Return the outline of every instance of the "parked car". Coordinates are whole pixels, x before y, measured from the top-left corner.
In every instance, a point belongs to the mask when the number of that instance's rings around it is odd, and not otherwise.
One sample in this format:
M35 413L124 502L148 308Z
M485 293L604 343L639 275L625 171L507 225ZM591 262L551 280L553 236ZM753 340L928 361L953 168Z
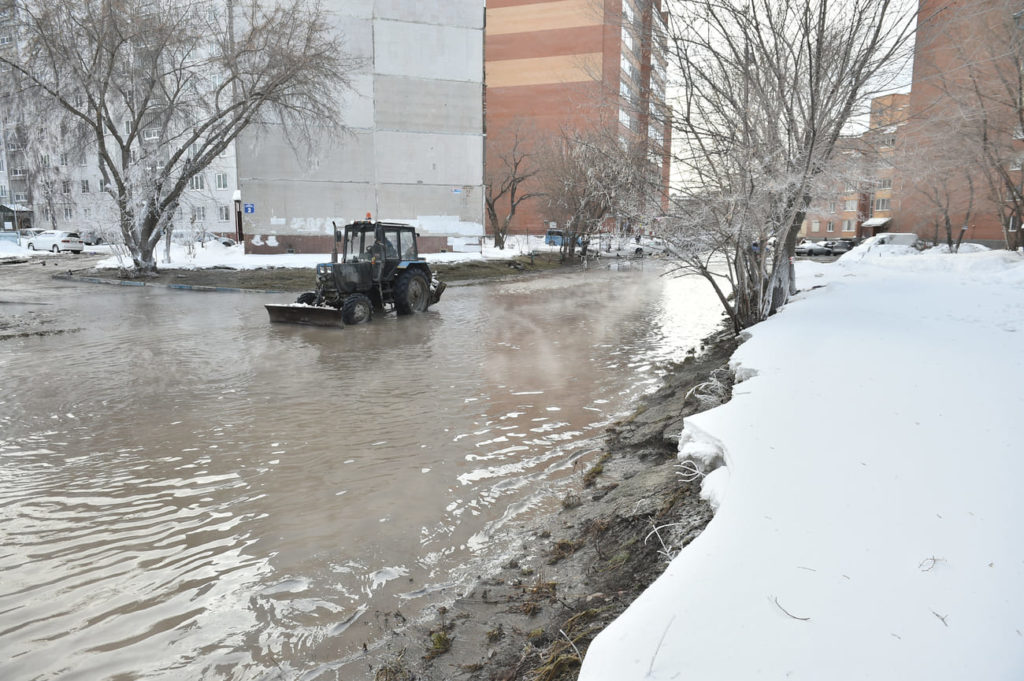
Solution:
M833 254L839 254L847 252L853 249L856 245L855 241L851 239L840 239L828 243L828 246Z
M26 247L30 250L47 250L55 253L64 252L81 253L85 247L78 233L58 230L48 230L40 233L29 239Z
M794 252L797 255L805 256L826 255L832 255L832 250L825 245L808 241L803 241L795 247Z
M108 241L99 231L91 230L79 232L83 242L87 245L97 245L105 243Z
M26 228L19 231L19 240L21 245L25 246L29 240L46 230L39 228Z

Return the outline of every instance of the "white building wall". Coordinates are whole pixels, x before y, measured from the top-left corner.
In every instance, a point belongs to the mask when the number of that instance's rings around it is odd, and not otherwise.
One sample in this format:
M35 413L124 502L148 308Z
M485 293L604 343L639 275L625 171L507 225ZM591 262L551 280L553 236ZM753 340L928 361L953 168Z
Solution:
M452 0L442 3L425 3L419 0L331 0L324 4L333 12L350 51L364 60L364 69L352 77L353 90L338 98L349 132L321 150L318 158L300 158L277 131L264 129L248 131L238 142L238 174L243 203L251 204L255 211L244 215L245 234L265 244L269 236L319 237L331 234L331 221L340 224L372 214L374 218L414 222L425 236L464 236L467 232L483 235L483 34L484 0ZM302 250L302 238L295 238L296 250Z

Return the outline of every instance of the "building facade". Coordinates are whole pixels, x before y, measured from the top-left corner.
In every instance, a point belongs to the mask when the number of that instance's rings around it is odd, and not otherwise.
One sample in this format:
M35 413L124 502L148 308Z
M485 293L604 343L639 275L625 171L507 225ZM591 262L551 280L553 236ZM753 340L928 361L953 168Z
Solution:
M902 199L901 189L895 175L909 114L909 93L884 95L872 100L867 133L839 140L836 152L836 179L833 187L822 196L817 197L802 224L799 236L817 241L841 238L861 239L895 229L894 217Z
M526 154L536 154L565 128L581 130L600 128L649 144L667 197L669 170L670 125L666 103L667 70L666 17L660 0L489 0L487 7L486 52L486 112L488 180L495 181L502 159L516 142ZM511 233L542 233L550 224L542 198L521 204L511 225ZM520 192L543 191L534 177Z
M312 155L294 147L280 128L268 125L248 127L217 159L190 180L174 219L174 232L187 237L208 231L233 236L240 225L247 252L330 252L334 226L365 217L408 222L419 228L422 250L457 250L472 244L478 248L483 232L483 40L484 0L451 0L438 4L407 0L331 0L324 2L358 67L351 77L352 89L339 94L337 103L346 129L340 136L326 136ZM34 226L100 234L107 240L117 239L117 221L111 197L103 191L95 151L62 148L59 140L26 137L12 122L4 121L0 162L0 204L32 209ZM7 12L0 6L0 49L18 49L13 4ZM160 144L159 131L143 131L140 145Z
M330 251L333 227L367 216L410 223L419 229L421 250L459 250L478 246L483 233L483 74L484 0L447 0L441 4L415 0L331 0L324 5L335 14L348 47L364 64L352 77L353 90L342 95L340 102L348 132L313 158L300 158L279 130L251 128L236 141L236 162L247 252Z
M894 230L916 233L924 239L944 240L947 226L954 236L998 247L1019 241L1021 216L1024 211L1021 168L1024 157L1024 136L1020 123L1024 97L1020 75L1024 66L1024 17L1020 3L1013 0L920 0L919 6L905 154L895 176L904 194L894 213Z

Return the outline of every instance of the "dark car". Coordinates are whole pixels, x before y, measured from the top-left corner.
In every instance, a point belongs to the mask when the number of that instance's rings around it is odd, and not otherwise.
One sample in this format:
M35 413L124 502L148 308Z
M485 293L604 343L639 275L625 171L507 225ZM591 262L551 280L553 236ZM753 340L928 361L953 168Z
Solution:
M805 256L826 255L831 255L832 251L829 247L822 243L821 244L808 241L803 241L795 247L794 251L795 255Z
M833 254L838 254L845 253L853 249L857 244L851 239L840 239L830 243L829 248Z

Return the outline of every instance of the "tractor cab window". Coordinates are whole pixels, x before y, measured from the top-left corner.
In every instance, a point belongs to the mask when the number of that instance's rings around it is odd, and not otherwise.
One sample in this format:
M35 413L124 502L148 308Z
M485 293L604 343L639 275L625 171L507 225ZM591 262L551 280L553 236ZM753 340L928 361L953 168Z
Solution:
M368 260L372 259L371 248L374 242L374 232L372 230L354 231L350 232L346 253L346 261L355 261Z
M414 260L418 259L415 234L411 232L406 232L402 234L401 250L402 248L402 260Z
M387 260L397 260L399 256L400 231L396 229L384 229L384 247Z

